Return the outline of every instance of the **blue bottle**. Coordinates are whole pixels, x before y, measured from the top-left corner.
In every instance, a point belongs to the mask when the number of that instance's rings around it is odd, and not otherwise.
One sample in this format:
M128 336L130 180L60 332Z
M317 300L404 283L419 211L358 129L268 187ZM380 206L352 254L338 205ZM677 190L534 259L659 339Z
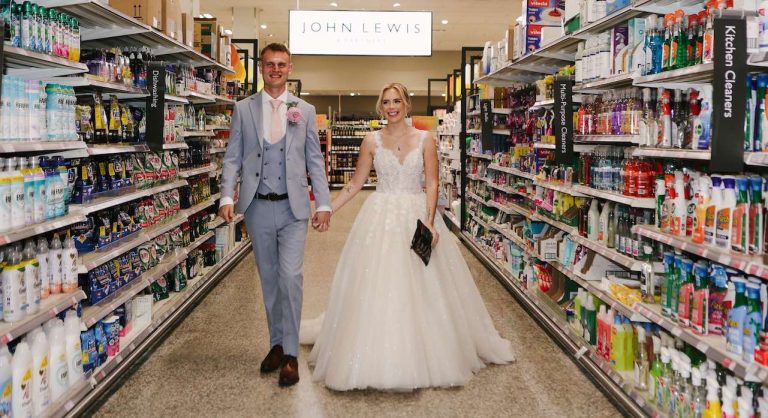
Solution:
M733 307L728 313L728 318L726 326L727 351L741 356L744 350L743 344L744 338L744 327L748 311L746 292L746 282L743 278L738 277L731 279L735 289L735 301Z

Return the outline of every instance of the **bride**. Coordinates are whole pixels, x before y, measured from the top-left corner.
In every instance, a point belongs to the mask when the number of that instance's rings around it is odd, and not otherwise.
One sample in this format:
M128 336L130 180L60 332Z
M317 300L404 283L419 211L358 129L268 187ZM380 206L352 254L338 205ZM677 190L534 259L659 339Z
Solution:
M469 270L455 242L439 236L450 232L436 212L438 188L438 168L436 144L432 136L407 125L404 118L411 108L409 92L401 83L391 83L384 87L378 98L377 110L389 123L381 131L369 133L363 140L354 176L332 203L333 212L337 212L362 189L373 164L378 175L378 186L362 206L343 249L335 274L325 315L302 324L302 343L314 344L309 360L310 365L314 365L313 380L336 390L367 389L402 390L463 385L487 362L506 363L514 360L509 341L502 339L494 327ZM433 251L428 266L409 248L418 218L433 232ZM426 178L426 194L421 185L423 173Z

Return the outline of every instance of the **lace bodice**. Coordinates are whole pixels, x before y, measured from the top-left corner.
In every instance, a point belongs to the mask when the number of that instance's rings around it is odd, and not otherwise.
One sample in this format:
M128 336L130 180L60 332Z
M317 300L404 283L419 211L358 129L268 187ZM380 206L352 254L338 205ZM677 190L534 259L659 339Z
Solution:
M374 166L378 177L377 192L410 194L423 192L422 179L424 170L423 161L423 142L426 135L422 135L418 146L407 154L401 163L393 151L383 146L380 131L374 133L376 148L374 155Z

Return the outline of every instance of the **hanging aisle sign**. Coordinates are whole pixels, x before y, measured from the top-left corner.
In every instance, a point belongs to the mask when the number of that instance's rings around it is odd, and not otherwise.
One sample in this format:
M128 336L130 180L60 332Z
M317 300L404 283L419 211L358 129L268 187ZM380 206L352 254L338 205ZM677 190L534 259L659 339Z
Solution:
M166 76L165 65L161 62L151 62L148 66L148 85L149 97L147 98L146 113L146 137L148 146L152 151L159 152L163 151L164 135L164 118L166 85L165 84Z
M737 173L743 171L744 159L743 133L746 113L745 105L746 95L746 66L747 56L746 23L744 19L734 18L716 18L714 24L714 43L713 116L713 131L710 168L713 172L730 173Z
M555 156L556 163L574 163L573 136L573 99L572 94L573 78L569 76L556 76L554 83L554 108L555 116L554 127L556 143Z
M494 149L493 144L493 131L494 125L492 104L490 100L480 100L481 114L481 135L482 151Z

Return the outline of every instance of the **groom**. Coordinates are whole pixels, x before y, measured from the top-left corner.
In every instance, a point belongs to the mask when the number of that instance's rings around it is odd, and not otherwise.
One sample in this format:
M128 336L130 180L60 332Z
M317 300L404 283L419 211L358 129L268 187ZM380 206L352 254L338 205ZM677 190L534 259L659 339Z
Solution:
M251 238L259 273L269 329L271 349L261 364L261 373L268 373L280 369L279 386L291 386L299 381L297 358L299 346L298 341L302 302L303 266L304 249L311 209L307 181L307 173L311 179L318 209L312 218L313 227L322 232L328 229L331 215L330 198L324 163L316 127L316 108L286 91L286 82L292 71L291 54L284 45L274 43L266 46L261 52L261 68L264 81L264 90L238 102L233 112L229 143L224 157L219 215L230 223L235 211L245 214L245 222ZM238 175L241 181L239 199L235 206L233 201Z

